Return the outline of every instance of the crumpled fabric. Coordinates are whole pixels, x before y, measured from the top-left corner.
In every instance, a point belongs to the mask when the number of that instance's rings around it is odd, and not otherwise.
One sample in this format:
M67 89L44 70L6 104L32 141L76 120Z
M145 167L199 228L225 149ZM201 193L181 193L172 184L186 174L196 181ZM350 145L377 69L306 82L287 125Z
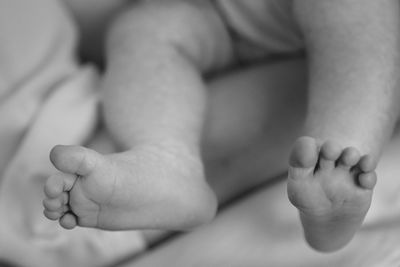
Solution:
M74 58L76 39L76 31L75 26L62 5L57 0L2 0L0 4L0 258L20 266L102 266L145 249L146 245L140 231L120 232L108 232L95 229L79 228L69 231L61 228L57 222L50 221L43 216L43 187L47 178L56 171L49 161L49 152L55 144L86 144L93 138L98 124L98 83L99 77L95 68L91 66L79 66Z

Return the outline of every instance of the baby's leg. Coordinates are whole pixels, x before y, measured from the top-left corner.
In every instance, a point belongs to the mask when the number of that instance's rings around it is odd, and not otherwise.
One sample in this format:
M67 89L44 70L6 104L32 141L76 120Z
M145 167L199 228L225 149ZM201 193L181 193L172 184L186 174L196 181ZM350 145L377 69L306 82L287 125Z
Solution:
M294 59L281 60L280 62L259 64L235 71L212 80L210 84L210 96L209 105L203 138L203 156L206 166L207 179L218 197L219 202L223 203L240 194L263 184L269 179L282 174L287 170L287 162L292 144L301 133L305 113L307 72L304 59Z
M293 204L299 208L307 239L312 246L321 250L336 250L348 242L362 222L371 202L371 191L375 182L374 168L379 158L383 146L391 134L398 115L399 99L398 80L399 64L398 1L328 1L312 0L310 1L294 1L294 13L309 46L310 76L308 113L306 119L305 134L313 138L300 138L293 148L290 166L288 191ZM368 24L368 28L363 27Z
M172 1L141 2L119 18L111 30L108 42L108 65L103 84L104 114L107 127L124 152L105 156L81 147L56 147L51 155L54 164L63 174L51 177L46 188L48 199L45 204L47 217L54 219L61 218L61 224L68 228L78 225L108 229L137 229L142 228L185 229L210 220L216 212L216 199L205 180L199 148L206 104L207 92L201 76L201 72L212 71L228 63L231 51L227 33L222 22L208 1ZM64 192L69 192L70 213L64 214L65 210L59 208L66 200Z
M225 201L264 182L268 177L273 177L285 171L291 145L299 134L304 116L305 98L305 84L306 76L304 60L289 60L278 63L254 66L240 71L233 72L213 80L210 84L210 99L203 139L203 147L207 173L207 179L221 202ZM69 155L86 154L86 158L96 159L99 154L81 147L56 147L51 154L52 161L64 172L53 176L46 185L46 193L48 198L45 202L47 218L56 219L62 217L61 224L67 228L82 224L94 225L98 223L95 215L98 209L95 203L105 203L99 196L111 195L109 186L103 186L102 194L98 194L99 185L86 186L82 184L95 182L106 185L110 179L102 181L103 175L94 175L99 168L91 173L78 179L76 175L80 159L76 158L75 163L70 160L62 159L64 153L59 152L69 150ZM73 198L82 202L70 203L69 198L78 193L83 186L85 195ZM74 217L78 214L88 216L92 213L91 223L84 219L78 222L80 216ZM111 159L113 155L98 158L101 163L106 158ZM96 146L106 153L111 153L103 148ZM71 212L69 207L74 208L74 216ZM109 167L108 163L102 163L105 167ZM242 105L242 109L237 109L238 105ZM286 79L289 74L293 79ZM104 216L106 219L113 216ZM91 205L94 209L90 210Z

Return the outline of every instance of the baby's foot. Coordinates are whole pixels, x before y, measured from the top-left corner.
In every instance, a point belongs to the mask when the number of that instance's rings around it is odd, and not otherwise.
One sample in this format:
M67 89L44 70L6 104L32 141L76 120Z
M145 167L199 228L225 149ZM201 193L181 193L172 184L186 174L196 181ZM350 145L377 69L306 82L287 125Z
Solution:
M106 155L102 155L93 150L77 146L55 146L50 155L51 161L60 172L50 177L47 182L44 189L46 197L43 202L45 216L52 220L59 220L60 225L65 228L70 229L76 226L91 227L109 230L150 229L182 229L192 227L210 220L214 216L216 203L214 195L205 182L200 161L190 160L183 154L176 155L158 148L138 148L133 151Z
M101 215L106 213L112 198L115 189L116 177L113 172L113 167L111 162L104 156L92 150L77 146L57 146L52 151L50 155L52 162L60 172L50 177L47 181L44 189L46 197L43 203L45 209L44 213L46 217L52 220L59 220L61 226L67 229L71 229L78 225L86 227L101 227Z
M349 242L362 222L370 206L372 195L372 191L376 182L375 166L370 156L361 157L357 149L350 147L343 149L337 144L331 141L327 141L319 148L315 139L308 137L303 137L298 139L293 148L290 159L288 186L288 195L290 200L299 210L306 239L311 246L320 251L331 251L339 249Z

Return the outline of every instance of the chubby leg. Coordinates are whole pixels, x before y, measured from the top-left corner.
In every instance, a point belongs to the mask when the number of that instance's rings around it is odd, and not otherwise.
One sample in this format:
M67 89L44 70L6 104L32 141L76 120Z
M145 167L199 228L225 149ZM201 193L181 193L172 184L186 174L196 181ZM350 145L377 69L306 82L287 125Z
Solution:
M356 147L362 155L369 154L377 162L383 147L391 135L399 113L399 105L400 95L398 74L400 70L399 53L400 41L397 26L400 18L398 1L389 1L377 2L372 0L362 1L345 0L341 1L317 0L306 1L296 0L293 8L297 20L309 45L307 48L310 73L308 104L308 109L304 131L306 135L316 138L322 143L328 140L335 140L344 148L350 146ZM365 29L363 22L368 23L369 28Z
M398 1L385 1L378 3L374 1L326 1L313 0L309 1L294 1L294 14L307 41L310 66L309 97L304 134L313 138L300 138L293 148L288 189L292 202L299 208L307 240L317 250L336 250L348 243L362 221L370 204L375 175L372 168L376 165L384 145L391 135L398 115L400 94L398 79L399 65ZM322 206L309 205L312 198ZM325 204L320 203L321 197L329 199ZM367 21L370 26L367 30L363 26Z
M106 229L127 229L156 228L172 230L190 228L210 220L216 212L216 197L206 182L200 154L200 142L206 107L207 89L202 77L203 73L213 71L228 63L231 56L227 32L221 20L209 1L148 1L131 4L130 9L119 17L111 28L107 48L107 67L102 85L103 93L103 112L106 126L123 152L104 156L81 147L58 147L52 154L52 158L64 160L54 160L54 165L62 172L81 176L70 191L70 204L74 203L74 192L79 192L99 205L94 223L82 223L83 214L77 214L77 208L70 207L78 218L77 223L82 226L95 227ZM94 187L104 185L113 189L105 193L101 192L90 193L86 183ZM80 166L88 167L84 173L79 172ZM83 187L83 192L73 189ZM73 217L67 216L63 221ZM75 226L74 221L68 225Z

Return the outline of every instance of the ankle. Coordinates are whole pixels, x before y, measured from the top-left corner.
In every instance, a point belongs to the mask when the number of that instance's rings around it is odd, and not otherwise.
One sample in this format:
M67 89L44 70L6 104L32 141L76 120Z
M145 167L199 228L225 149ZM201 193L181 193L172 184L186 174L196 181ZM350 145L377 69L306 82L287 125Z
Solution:
M387 137L382 134L373 134L372 132L365 129L361 126L357 129L353 126L344 125L334 122L322 123L314 120L308 119L305 124L303 134L315 138L319 146L329 140L333 141L341 145L342 148L351 147L357 148L361 155L371 155L376 160L378 160Z

